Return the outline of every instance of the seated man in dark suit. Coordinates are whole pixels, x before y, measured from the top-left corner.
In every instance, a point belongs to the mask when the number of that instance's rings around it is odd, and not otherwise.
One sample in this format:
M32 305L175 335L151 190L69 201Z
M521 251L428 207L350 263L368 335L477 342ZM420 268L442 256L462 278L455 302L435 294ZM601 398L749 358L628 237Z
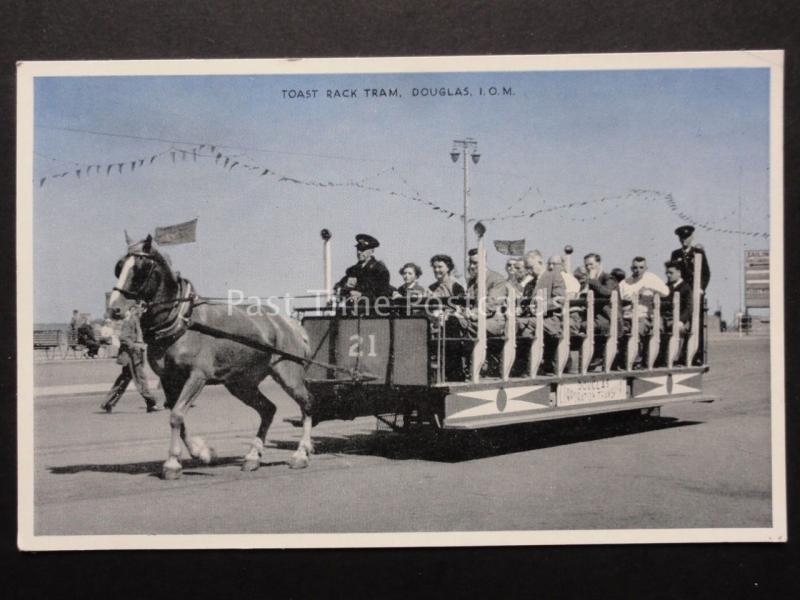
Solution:
M584 258L584 276L581 282L583 292L592 290L595 302L594 319L594 332L595 338L594 353L589 366L589 370L597 370L602 367L605 347L605 340L608 336L610 331L610 299L612 295L618 288L618 280L603 270L601 256L596 253L589 253Z
M691 330L692 294L692 287L682 278L681 265L676 261L670 261L665 264L666 270L667 283L670 293L663 303L661 308L662 324L661 349L657 365L662 366L667 365L667 354L675 316L673 302L674 294L678 292L680 305L677 317L679 321L679 347L675 364L686 364L684 351L685 347L685 340Z
M384 263L374 258L374 249L380 245L377 239L367 234L357 234L356 239L356 251L358 262L347 269L345 275L334 287L337 296L341 299L355 303L360 299L364 299L368 305L373 303L379 298L391 298L394 291L390 284L390 274Z

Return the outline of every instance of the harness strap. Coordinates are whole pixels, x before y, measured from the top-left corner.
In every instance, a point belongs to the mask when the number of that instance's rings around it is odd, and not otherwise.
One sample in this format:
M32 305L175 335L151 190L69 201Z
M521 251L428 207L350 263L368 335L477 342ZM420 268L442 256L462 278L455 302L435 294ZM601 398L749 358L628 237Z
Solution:
M162 342L165 340L176 340L184 334L187 329L187 322L190 317L194 307L194 301L196 297L191 282L182 278L179 281L178 297L167 302L153 303L150 306L158 304L175 304L176 312L174 316L169 315L166 321L158 325L143 332L149 343Z

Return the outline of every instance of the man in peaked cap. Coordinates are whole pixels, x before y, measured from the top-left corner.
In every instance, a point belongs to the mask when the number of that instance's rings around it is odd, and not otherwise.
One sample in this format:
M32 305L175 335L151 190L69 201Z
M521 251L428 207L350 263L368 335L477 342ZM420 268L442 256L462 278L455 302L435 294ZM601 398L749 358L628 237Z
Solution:
M670 261L679 263L681 272L682 279L687 282L690 287L693 286L695 253L700 253L703 257L703 263L701 273L701 287L704 292L707 287L710 279L710 270L706 256L703 247L698 244L694 244L694 227L690 225L684 225L677 228L675 232L679 239L681 244L681 248L674 250L671 255Z
M344 299L354 299L365 298L370 302L374 302L377 298L384 297L391 298L393 290L390 284L390 274L385 264L374 257L374 251L380 244L377 239L367 234L359 234L355 236L356 242L355 246L358 262L347 269L344 277L336 284L335 289L338 296Z
M694 243L693 235L695 230L692 225L684 225L677 228L675 232L681 242L681 248L674 250L671 255L670 262L676 263L680 269L682 278L691 290L693 288L694 276L695 254L701 254L703 259L700 285L704 293L710 280L710 270L703 246ZM703 352L704 346L704 312L701 308L700 315L699 348L694 360L694 364L704 364ZM701 305L705 303L704 297Z

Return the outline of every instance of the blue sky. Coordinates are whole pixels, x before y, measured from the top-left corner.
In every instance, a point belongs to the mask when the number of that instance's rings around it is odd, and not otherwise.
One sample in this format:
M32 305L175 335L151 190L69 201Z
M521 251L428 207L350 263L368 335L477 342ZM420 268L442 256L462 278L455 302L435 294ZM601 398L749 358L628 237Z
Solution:
M74 77L35 79L34 317L37 322L65 321L74 307L100 316L106 291L113 287L113 265L124 250L123 229L140 238L157 227L198 217L198 243L167 249L176 267L206 296L223 296L230 287L255 295L299 294L322 285L320 228L333 231L335 277L354 261L353 235L368 232L382 241L378 253L399 285L398 268L409 259L423 265L423 283L431 280L429 256L444 251L461 263L463 228L459 220L390 192L419 196L460 215L462 199L462 171L449 157L453 139L469 136L478 140L481 161L471 169L471 217L487 217L621 195L635 187L671 193L681 210L700 222L724 229L738 229L739 196L742 200L742 230L768 232L769 70L737 69L356 75L129 77ZM528 246L552 255L571 243L577 257L594 250L602 255L606 269L629 266L631 257L644 254L657 274L677 242L672 230L683 222L662 201L635 197L489 223L488 240L525 238ZM729 315L739 307L739 235L698 231L697 239L706 247L712 270L709 303ZM170 148L189 149L199 143L214 144L231 159L305 181L334 182L362 181L368 188L297 185L253 170L223 168L210 158L171 161ZM473 95L428 98L412 97L412 88L465 88ZM52 174L103 164L102 175L54 178ZM398 88L400 98L364 98L363 88ZM284 89L320 89L315 99L284 99ZM325 89L357 88L357 99L326 99ZM478 87L511 87L512 96L477 96ZM744 237L744 248L767 248L769 240ZM501 270L505 258L490 249L490 267ZM124 172L105 175L105 164L125 162ZM129 161L146 158L146 165L130 172ZM122 134L117 137L54 128ZM151 166L149 156L164 152ZM137 137L188 142L180 144Z

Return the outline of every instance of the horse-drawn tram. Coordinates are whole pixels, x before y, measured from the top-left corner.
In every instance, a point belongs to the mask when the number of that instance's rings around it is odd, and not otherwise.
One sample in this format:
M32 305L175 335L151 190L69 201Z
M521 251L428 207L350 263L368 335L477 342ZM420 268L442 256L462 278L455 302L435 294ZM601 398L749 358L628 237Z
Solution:
M702 376L706 372L700 280L703 254L695 254L693 289L685 285L670 298L626 293L624 300L609 286L595 297L591 289L574 298L538 284L557 281L557 271L542 273L533 294L516 298L515 289L487 271L483 225L477 224L478 246L470 261L471 284L465 295L393 301L381 295L363 304L351 290L343 303L336 302L331 278L330 233L323 229L326 301L318 307L298 310L302 323L279 314L251 313L248 308L197 296L190 282L173 270L169 260L153 245L151 236L129 246L115 268L117 283L109 296L108 311L117 318L131 302L146 307L140 321L149 364L160 378L170 416L171 445L161 473L166 480L180 477L182 446L203 463L213 462L215 453L201 437L190 435L186 412L207 384L221 384L260 415L260 425L241 466L246 471L259 469L267 433L277 408L259 389L259 383L269 376L300 406L303 434L289 463L294 468L306 467L313 449L311 433L314 422L374 415L394 428L407 429L414 424L431 425L440 430L474 429L622 411L656 411L665 403L714 400L702 392ZM491 274L493 290L486 289Z
M679 319L670 319L670 331L655 325L647 338L639 335L637 318L622 321L623 302L616 291L607 298L595 298L591 290L580 298L564 298L559 309L551 310L542 292L527 307L510 286L502 310L505 330L499 335L487 334L485 228L477 225L478 241L477 300L462 299L431 307L431 300L393 302L382 307L356 303L327 304L325 308L297 309L309 338L312 362L306 370L306 382L315 399L314 422L373 415L395 430L426 423L440 429L475 429L624 411L638 411L646 415L658 415L661 406L678 402L712 402L715 398L703 393L702 383L707 353L700 331L705 324L700 272L703 257L697 254L688 333L681 330ZM681 314L679 293L670 298L651 297L651 322L660 324L663 314ZM453 335L452 312L471 309L476 316L471 334ZM326 290L332 290L330 259L330 235L323 231ZM595 332L595 314L604 312L609 326L604 335ZM548 336L544 327L547 319L561 327L560 335ZM528 318L530 336L518 336L518 321ZM638 296L624 303L636 316ZM633 365L637 356L643 357L642 365Z

